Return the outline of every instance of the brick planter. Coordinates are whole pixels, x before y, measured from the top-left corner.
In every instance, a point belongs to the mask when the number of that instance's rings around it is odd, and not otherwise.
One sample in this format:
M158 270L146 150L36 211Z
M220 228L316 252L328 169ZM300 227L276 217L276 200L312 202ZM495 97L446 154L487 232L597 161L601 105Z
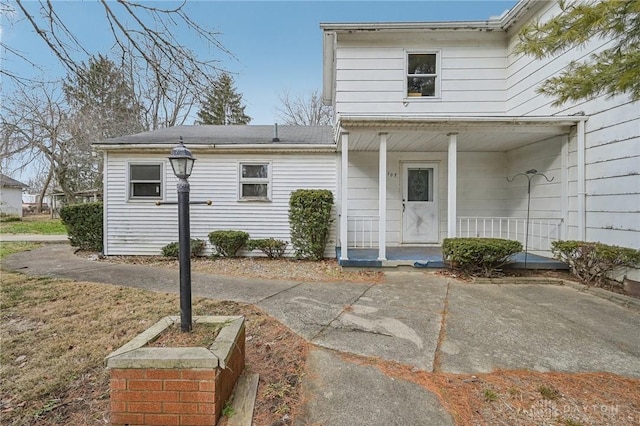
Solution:
M111 354L105 360L110 373L110 408L112 425L215 425L221 414L223 407L244 367L245 357L245 336L244 317L234 316L202 316L193 318L194 323L220 323L224 325L211 347L172 348L146 347L148 343L154 340L168 327L180 321L179 317L166 317Z

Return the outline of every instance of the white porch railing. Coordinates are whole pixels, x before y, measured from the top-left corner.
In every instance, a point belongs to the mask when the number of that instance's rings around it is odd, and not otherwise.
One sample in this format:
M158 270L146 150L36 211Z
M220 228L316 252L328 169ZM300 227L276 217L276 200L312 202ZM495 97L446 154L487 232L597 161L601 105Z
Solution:
M379 216L357 215L349 215L347 220L348 226L348 248L378 248Z
M456 236L464 237L501 238L520 241L525 246L526 218L520 217L458 217ZM378 248L379 222L379 215L349 215L347 220L348 226L348 248ZM549 252L553 241L561 240L561 230L563 219L557 218L529 218L529 226L528 251L536 251Z
M525 242L526 222L526 218L502 217L458 217L457 224L457 236L464 237L499 238L508 239L520 241L524 247ZM561 239L561 228L563 219L557 218L529 218L528 240L527 247L529 251L551 251L551 242Z

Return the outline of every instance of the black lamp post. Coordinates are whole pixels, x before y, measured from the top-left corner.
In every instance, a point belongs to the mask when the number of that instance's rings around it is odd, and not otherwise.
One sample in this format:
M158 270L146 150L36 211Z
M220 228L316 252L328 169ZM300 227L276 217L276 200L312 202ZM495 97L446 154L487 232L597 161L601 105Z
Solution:
M531 201L531 181L534 176L541 176L545 178L547 182L551 182L554 178L549 179L545 174L539 172L535 169L530 169L523 173L519 173L515 175L511 178L507 177L507 182L512 182L515 178L519 176L523 176L528 179L527 196L528 194L527 207L527 211L525 229L525 255L524 268L527 269L528 244L529 230L530 205Z
M181 136L180 143L173 149L169 158L174 173L177 178L179 233L179 255L180 289L181 332L190 332L192 328L191 278L190 251L190 226L189 197L190 187L187 179L188 179L192 171L195 160L192 155L190 150L185 147Z

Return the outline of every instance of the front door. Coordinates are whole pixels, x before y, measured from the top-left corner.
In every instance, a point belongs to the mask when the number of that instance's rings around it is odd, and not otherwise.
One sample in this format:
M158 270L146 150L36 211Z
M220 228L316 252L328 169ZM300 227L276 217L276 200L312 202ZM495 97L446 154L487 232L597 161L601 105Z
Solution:
M438 204L437 199L438 191L437 176L438 178L437 164L433 163L403 163L403 189L402 212L402 243L437 243L439 235Z

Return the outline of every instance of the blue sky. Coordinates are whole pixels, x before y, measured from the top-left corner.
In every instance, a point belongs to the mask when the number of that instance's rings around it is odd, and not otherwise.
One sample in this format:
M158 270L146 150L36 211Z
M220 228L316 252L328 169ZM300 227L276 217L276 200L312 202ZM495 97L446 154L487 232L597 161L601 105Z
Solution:
M251 124L271 124L277 121L276 109L280 104L279 97L286 89L293 95L307 95L322 85L322 38L319 26L320 22L381 22L404 21L482 20L500 15L517 1L424 1L188 1L187 9L196 21L220 32L219 40L236 58L231 58L218 51L209 51L196 40L182 39L204 57L213 57L221 61L220 65L234 74L237 90L243 94L247 114L253 118ZM110 46L101 6L94 1L55 1L56 10L82 40L86 48L93 53L106 52ZM2 38L11 46L27 53L29 57L46 66L47 76L64 77L64 71L57 65L42 41L25 22L11 22L3 18ZM42 76L41 72L23 63L4 60L1 65L24 75ZM38 2L26 2L26 8L37 10ZM173 3L162 1L162 7Z

